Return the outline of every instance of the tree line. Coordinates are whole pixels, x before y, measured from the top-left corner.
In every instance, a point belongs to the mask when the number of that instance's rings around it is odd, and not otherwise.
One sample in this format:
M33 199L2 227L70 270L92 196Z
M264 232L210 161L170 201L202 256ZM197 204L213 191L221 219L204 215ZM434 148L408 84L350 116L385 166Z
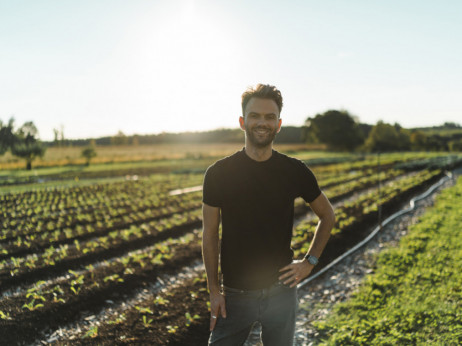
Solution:
M425 129L406 129L397 124L390 124L380 121L374 125L361 123L358 118L351 115L345 110L330 110L308 118L302 127L292 126L282 126L281 130L275 139L275 143L301 144L306 143L324 145L328 150L341 151L381 152L400 151L418 151L422 150L441 151L462 151L462 127L454 123L447 123L438 127L429 128L430 132ZM125 135L121 130L113 137L104 137L91 140L95 145L141 145L179 143L244 143L244 132L238 128L233 129L218 129L210 131L174 133L165 133L146 135ZM73 141L74 145L90 145L90 139L83 140ZM446 134L445 130L458 130L453 133Z
M445 136L438 134L427 135L423 130L415 129L411 130L403 128L398 123L390 124L380 121L375 125L371 125L360 123L358 119L344 110L329 110L321 114L317 114L313 117L309 117L306 122L304 128L304 138L309 143L321 143L326 145L329 150L342 151L386 152L397 151L421 151L425 150L438 151L462 151L462 129L459 125L452 123L445 123L445 128L460 129L461 131Z
M345 110L329 110L308 118L303 126L282 126L280 133L276 136L275 143L299 143L320 144L333 151L358 151L365 152L416 151L428 150L435 151L462 151L462 127L454 123L446 123L440 127L433 127L429 133L423 129L406 129L397 124L390 124L380 121L374 125L365 124ZM26 122L20 127L15 129L14 119L12 118L4 124L0 118L0 156L10 149L12 154L25 160L27 169L31 169L32 163L36 158L43 157L47 147L52 146L87 146L82 151L82 156L86 158L88 166L91 159L96 156L95 145L139 145L181 143L244 143L244 132L238 128L234 129L219 129L211 131L174 133L164 133L148 135L136 135L127 136L121 131L113 136L90 139L64 139L63 127L54 130L55 140L51 142L43 142L39 140L37 127L31 122ZM453 131L444 134L447 129Z

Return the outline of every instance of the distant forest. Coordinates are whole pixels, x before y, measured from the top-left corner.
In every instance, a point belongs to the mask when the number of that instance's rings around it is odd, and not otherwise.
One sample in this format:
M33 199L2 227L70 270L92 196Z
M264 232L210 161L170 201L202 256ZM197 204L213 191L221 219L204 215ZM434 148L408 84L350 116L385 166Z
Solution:
M126 135L121 132L113 136L90 139L64 140L65 144L76 146L85 146L91 143L98 145L140 145L176 143L243 143L244 139L244 132L240 129L216 129L216 130L197 132L169 133L165 133L146 135ZM305 143L303 135L304 131L302 127L287 126L281 128L280 133L276 136L275 143ZM55 142L46 142L46 144L51 146Z
M423 128L404 129L398 124L387 124L381 121L374 125L361 123L345 111L330 110L322 114L318 114L314 117L308 118L305 126L282 126L281 130L274 141L278 144L320 144L331 150L349 151L353 150L366 151L392 151L415 150L462 151L462 127L454 123L444 123L443 125ZM82 146L137 145L166 144L177 143L193 144L200 143L243 143L245 135L240 128L234 129L218 129L210 131L174 133L165 133L146 135L126 135L121 131L113 136L102 137L93 139L83 139L71 140L57 137L54 141L43 143L48 146Z
M333 151L349 151L380 152L413 150L450 151L462 151L462 128L459 124L447 122L440 126L421 128L408 129L401 127L398 123L390 124L380 121L373 125L361 123L358 118L350 114L345 110L329 110L306 119L304 126L282 126L281 130L276 137L275 144L307 144ZM143 135L136 134L127 135L120 131L112 136L83 139L65 139L63 128L54 130L55 140L46 142L40 141L36 126L31 122L26 122L20 128L15 128L14 119L12 118L7 122L3 123L0 118L0 155L9 150L16 156L24 157L29 160L43 155L45 147L61 147L72 146L76 147L122 145L144 145L182 143L186 144L207 143L244 143L245 134L240 128L230 129L218 129L210 131L174 133L166 133Z
M462 152L462 128L459 124L451 123L446 123L441 126L413 129L406 129L397 124L388 124L380 120L374 125L360 123L357 117L351 115L345 110L329 110L323 113L308 118L303 126L283 126L275 139L276 144L306 144L321 149L326 149L332 151L357 152L435 151L441 151ZM17 129L14 123L13 118L4 123L0 118L0 156L10 151L12 155L24 159L28 170L32 169L32 162L39 157L43 157L47 147L83 147L82 154L87 160L87 166L96 154L95 146L130 146L179 143L183 144L244 143L245 135L241 129L219 129L211 131L175 133L164 133L148 135L126 135L120 131L113 136L97 138L71 140L64 137L63 129L54 129L55 137L54 141L42 142L39 138L37 128L33 122L26 122Z

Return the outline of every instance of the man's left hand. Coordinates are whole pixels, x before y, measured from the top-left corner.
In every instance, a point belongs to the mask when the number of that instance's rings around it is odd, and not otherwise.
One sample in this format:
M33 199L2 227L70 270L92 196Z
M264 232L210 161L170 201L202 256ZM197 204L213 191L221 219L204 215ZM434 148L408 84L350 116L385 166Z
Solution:
M307 260L295 260L290 264L284 267L279 270L281 272L286 272L278 278L285 284L290 284L290 288L294 287L310 274L314 266L314 265L310 264Z

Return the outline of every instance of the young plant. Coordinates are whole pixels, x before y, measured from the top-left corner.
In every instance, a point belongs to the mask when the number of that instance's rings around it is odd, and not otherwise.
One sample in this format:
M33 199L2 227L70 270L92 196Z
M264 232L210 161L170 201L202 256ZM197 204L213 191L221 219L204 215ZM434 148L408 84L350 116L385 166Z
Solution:
M98 327L96 326L92 326L83 337L84 338L94 338L98 336Z
M10 314L8 313L4 313L4 312L0 310L0 319L7 320L11 320Z
M124 281L122 277L121 279L118 274L114 274L109 276L108 276L103 279L104 282L110 281L115 282L115 281L119 282L123 282Z
M110 325L113 324L119 324L126 320L126 318L125 314L122 314L114 320L110 321L109 321L106 323Z
M135 309L139 311L140 311L140 313L144 314L148 313L149 314L153 314L153 311L148 308L138 307L140 306L135 306Z
M22 307L23 309L26 308L30 310L31 311L37 310L39 308L45 306L42 304L33 304L35 303L35 299L32 299L32 301L28 303L23 305Z
M170 302L166 299L160 296L158 296L153 300L155 301L153 301L155 305L165 305L169 303Z
M188 311L186 314L185 312L186 321L185 323L188 328L194 321L195 320L200 319L199 315L195 314L196 315L192 316L191 315Z
M168 333L172 333L172 334L177 332L178 328L178 326L171 326L169 325L165 328L167 328Z
M148 319L146 315L143 315L142 319L144 327L146 328L150 326L150 325L153 321L153 319Z

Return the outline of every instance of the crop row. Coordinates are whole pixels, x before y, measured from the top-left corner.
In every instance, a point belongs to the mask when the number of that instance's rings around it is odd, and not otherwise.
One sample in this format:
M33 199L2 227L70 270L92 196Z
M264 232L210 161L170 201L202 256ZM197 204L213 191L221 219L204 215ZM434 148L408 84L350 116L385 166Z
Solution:
M194 325L205 331L208 320L207 308L203 302L207 302L208 295L205 289L206 283L204 276L182 283L181 293L174 289L161 292L154 297L146 299L132 307L107 317L96 325L92 325L79 334L77 338L82 344L91 338L95 342L101 342L118 343L129 337L138 342L156 342L163 344L170 342L181 342L190 335L190 330ZM358 225L362 223L361 213L370 203L375 204L375 198L376 192L372 192L363 196L358 203L352 202L344 205L339 209L340 225L334 230L334 235L350 230L352 226ZM417 184L425 183L437 176L440 172L421 172L421 173L392 182L384 190L380 203L385 204L396 199L396 193L404 193ZM300 257L304 254L314 230L315 223L313 220L296 227L293 245L296 250L295 256ZM202 339L199 343L206 342L206 337L203 332ZM176 310L173 306L181 302L180 308ZM198 299L203 305L198 307L195 303ZM358 217L347 217L351 212ZM60 340L64 343L70 340Z
M399 165L405 163L410 163L424 159L428 159L437 156L442 156L438 153L431 153L421 152L419 153L393 153L377 155L370 155L359 157L355 160L351 160L334 165L315 166L313 169L316 173L323 174L336 174L350 171L365 171L371 169L373 170L386 169L397 167L399 170ZM309 165L309 160L304 161ZM422 170L422 167L417 168Z
M459 345L462 340L462 277L460 269L462 265L462 239L458 231L462 222L462 216L460 212L462 191L462 178L457 185L443 192L438 198L434 207L423 215L418 223L410 229L408 235L402 238L398 247L388 249L381 253L377 260L373 273L365 278L361 287L348 301L338 304L328 318L323 321L318 321L314 326L319 336L319 343L328 344L366 344L370 345L387 344L393 345L413 344Z
M93 208L97 208L101 206L124 206L128 204L139 203L154 196L162 196L175 189L202 184L203 174L178 174L162 175L158 174L150 177L134 181L127 181L88 185L68 188L57 188L16 193L12 193L0 195L0 215L3 220L9 220L34 216L45 217L70 210L77 210L88 212ZM371 175L376 168L373 164L373 160L362 160L348 163L355 165L355 172L345 173L349 171L342 165L320 166L315 169L321 184L326 187L339 181L339 171L345 179L354 179L364 175ZM396 157L390 161L395 162Z
M47 286L40 282L33 285L39 288L39 291L32 289L27 292L15 297L11 302L12 306L16 306L16 310L5 310L3 314L9 314L10 318L22 319L29 315L29 307L38 311L45 309L45 305L37 306L43 302L52 300L53 306L67 303L64 297L72 296L71 292L75 295L84 287L86 282L93 282L93 287L85 288L98 290L100 285L104 285L100 280L112 282L112 287L124 284L132 274L132 271L138 269L144 272L141 265L137 265L135 260L132 259L134 255L127 255L103 267L96 269L90 267L82 274L74 274L73 277L67 279L65 284L61 283ZM407 186L412 186L414 181L418 184L435 176L429 173L423 172L420 174L398 180L400 183L393 181L387 194L387 188L384 188L384 201L388 199L386 196L393 196L394 191L405 191ZM184 311L194 311L192 306L187 305L183 311L175 314L169 311L169 307L165 307L170 317L164 316L164 322L157 325L165 329L163 332L175 334L177 329L181 327L177 322L188 318L184 315ZM182 245L169 244L168 248L164 248L164 252L171 251L179 252L178 248L184 248L199 247L199 238L185 238ZM146 329L151 325L150 320L157 322L148 310L138 310L145 312L143 321L143 316L139 316L139 323L142 323ZM297 254L301 251L301 242L306 243L309 239L302 239L294 237L294 248L299 247ZM301 225L296 229L296 233L301 232L308 234L315 228L307 229L305 225ZM95 281L95 274L96 270L105 272L105 277ZM157 306L156 313L160 313L161 318L164 313L161 307ZM102 333L104 329L94 330L93 328L93 333ZM362 218L358 217L353 222L360 222ZM131 316L135 311L129 311L127 316ZM203 292L200 300L206 299ZM45 295L44 300L38 297ZM123 323L122 318L119 318L119 322ZM151 256L149 261L155 261ZM18 311L20 306L22 306L22 311ZM143 305L140 305L141 308L147 308ZM344 224L343 227L347 228L348 225ZM164 258L168 263L168 257ZM200 251L195 255L199 256ZM183 289L190 289L187 286ZM358 204L362 207L362 202ZM178 321L174 323L171 321ZM146 268L147 271L151 270Z
M178 175L154 176L140 180L133 180L118 182L94 184L76 187L58 188L0 195L0 218L5 219L13 219L26 218L34 216L40 217L46 217L75 210L89 211L102 206L123 206L133 202L142 203L145 199L166 197L169 191L182 187L190 185L200 184L202 180L202 175Z
M71 214L75 211L77 213L90 213L92 209L104 207L111 208L127 207L134 204L143 204L144 200L149 200L154 197L161 198L173 189L202 183L202 175L182 175L156 176L138 181L130 181L92 185L62 189L54 189L46 191L42 191L8 194L0 196L1 203L0 212L3 222L29 218L35 216L35 220L53 220L53 216ZM335 165L325 172L321 171L318 177L322 186L327 187L341 182L338 171ZM345 182L366 175L372 175L374 170L357 171L341 175ZM7 228L9 224L3 224L3 228Z
M69 268L75 268L85 263L90 263L96 259L101 260L116 256L138 247L142 247L167 237L177 236L189 231L194 227L199 227L201 223L201 216L200 209L193 211L146 223L139 226L132 225L131 227L121 230L111 231L108 235L94 238L80 242L76 240L72 245L64 244L56 248L52 246L48 248L42 253L17 258L13 257L0 262L0 281L3 288L25 280L29 281L39 276L46 275L48 271L58 273Z
M200 193L171 196L167 195L159 196L153 192L149 198L145 198L142 202L125 197L122 204L116 202L112 204L106 203L98 208L86 209L79 208L72 210L66 209L59 213L50 213L43 212L41 217L35 216L30 216L22 218L5 218L2 223L1 239L9 241L3 248L3 254L11 253L16 248L24 248L32 249L37 246L37 238L43 243L49 241L57 242L62 239L72 239L73 234L81 238L84 234L89 234L106 226L111 229L118 224L125 225L132 220L137 223L141 223L145 220L159 217L163 214L158 210L167 206L174 206L178 204L178 212L185 208L183 200L190 201L189 205L194 204L191 200L196 200L199 205L201 198ZM346 174L342 177L328 178L326 182L321 180L322 186L332 186L334 181L340 189L348 190L348 184L363 184L367 181L374 182L374 175L366 174L355 183L356 174ZM144 185L136 187L140 190L146 190L150 187ZM81 201L85 201L85 196L79 196ZM176 211L169 210L165 213L171 213ZM103 200L100 195L98 200Z
M34 249L41 248L50 241L54 245L66 243L74 238L78 240L91 236L102 232L124 227L131 223L138 224L159 218L163 215L167 216L175 212L180 212L191 209L196 204L200 208L201 192L185 194L174 196L157 197L147 199L141 203L135 201L125 201L125 207L102 207L98 209L94 209L92 213L79 210L72 212L67 212L46 218L31 217L26 219L4 219L1 235L4 244L1 256L12 254L21 253L19 250L23 249L23 253L31 253ZM360 188L374 183L375 177L371 175L367 175L356 181L348 173L342 177L336 177L337 189L332 193L336 195L338 191L347 192L356 187ZM387 174L392 177L397 172L391 171Z
M123 344L130 341L141 344L155 344L162 345L170 343L180 345L190 344L195 345L206 344L208 336L208 324L209 318L208 309L209 305L205 274L192 279L188 279L176 286L167 290L163 290L154 296L141 302L130 308L107 316L101 321L88 327L70 339L60 339L56 345L65 345L71 342L77 345L84 345L90 342L97 344Z
M131 225L137 225L179 213L179 214L200 207L200 200L197 195L190 194L176 196L151 206L144 205L139 207L134 206L129 213L127 210L109 210L91 214L79 214L77 220L69 216L60 218L54 221L50 221L45 224L40 222L27 224L22 223L20 228L16 224L14 229L5 230L4 234L5 238L0 243L4 243L3 248L3 253L9 255L21 249L40 249L48 244L57 245L55 244L67 243L71 240L80 240L99 235L103 235L111 231L128 227Z
M400 179L392 180L383 186L380 195L376 189L360 196L352 201L347 202L336 208L336 225L332 231L332 235L338 234L344 232L360 222L366 220L376 220L378 206L383 206L398 205L398 197L416 188L416 186L423 185L433 180L440 175L440 170L433 171L424 171L408 176L404 176ZM309 243L313 237L317 221L312 219L301 223L294 228L292 245L295 252L296 257L303 256L308 251Z
M28 273L35 272L42 272L46 267L53 266L63 263L74 262L78 259L93 258L103 253L112 253L112 249L117 248L127 241L137 243L143 239L153 239L153 234L158 234L171 228L179 228L183 229L189 225L197 225L200 221L200 208L194 209L196 205L192 203L191 208L185 209L180 213L174 214L168 218L161 218L151 222L146 222L146 218L138 218L135 213L131 218L121 225L132 224L127 229L119 228L115 230L108 229L111 225L102 225L97 233L93 227L87 226L94 232L86 232L90 235L103 233L105 234L91 239L81 238L77 240L75 233L70 230L66 232L51 232L57 239L74 239L73 244L63 243L56 247L52 245L46 248L42 252L33 254L26 257L8 257L0 263L0 277L4 283L8 281L16 282L18 276L23 277ZM344 194L348 191L354 191L365 186L363 184L370 184L375 179L370 176L358 181L342 185L341 193ZM21 247L31 247L35 239L24 237L18 237L12 246ZM46 241L40 239L39 243L56 240L47 236ZM86 233L84 226L78 227L80 233Z
M151 242L159 238L159 234L171 234L164 232L174 229L184 232L200 223L200 208L194 209L194 202L190 209L185 209L180 213L172 215L168 218L164 217L148 222L146 218L137 218L136 214L130 219L125 221L121 226L131 224L131 227L112 229L107 227L111 225L102 225L98 232L86 233L90 235L94 234L99 236L89 239L87 237L75 238L75 233L71 231L65 232L53 232L56 238L63 239L73 239L73 243L62 243L58 246L51 245L41 251L25 257L4 256L7 258L0 262L0 276L3 286L8 286L26 279L32 280L46 274L46 269L50 267L55 272L61 272L68 267L72 267L82 262L87 262L97 258L103 259L123 251L123 244L130 243L134 246L142 246L146 240ZM359 190L374 183L376 178L372 176L367 176L359 180L342 185L342 189L334 190L342 195ZM19 247L31 247L32 240L19 237L13 245ZM381 172L385 180L387 174L398 175L398 171ZM84 234L84 227L80 226L79 231ZM54 241L53 238L48 237L46 241ZM93 227L87 226L90 230L95 231ZM336 195L330 197L336 198Z
M450 169L454 167L462 165L462 156L454 154L452 155L443 155L432 157L424 158L407 162L400 163L395 167L406 171L414 171L424 169Z
M66 320L70 320L82 309L96 310L105 305L107 299L118 299L122 295L156 281L158 276L162 274L173 274L178 268L190 263L200 255L200 232L196 231L185 236L160 242L147 249L135 251L109 262L104 262L96 266L87 265L83 271L75 271L69 270L63 278L49 282L41 281L36 282L26 291L8 296L3 298L0 305L1 314L6 322L0 328L1 334L12 328L19 333L21 328L29 325L27 321L39 321L31 328L38 329L53 325L58 325ZM44 316L48 317L42 320ZM4 326L5 330L1 330Z

